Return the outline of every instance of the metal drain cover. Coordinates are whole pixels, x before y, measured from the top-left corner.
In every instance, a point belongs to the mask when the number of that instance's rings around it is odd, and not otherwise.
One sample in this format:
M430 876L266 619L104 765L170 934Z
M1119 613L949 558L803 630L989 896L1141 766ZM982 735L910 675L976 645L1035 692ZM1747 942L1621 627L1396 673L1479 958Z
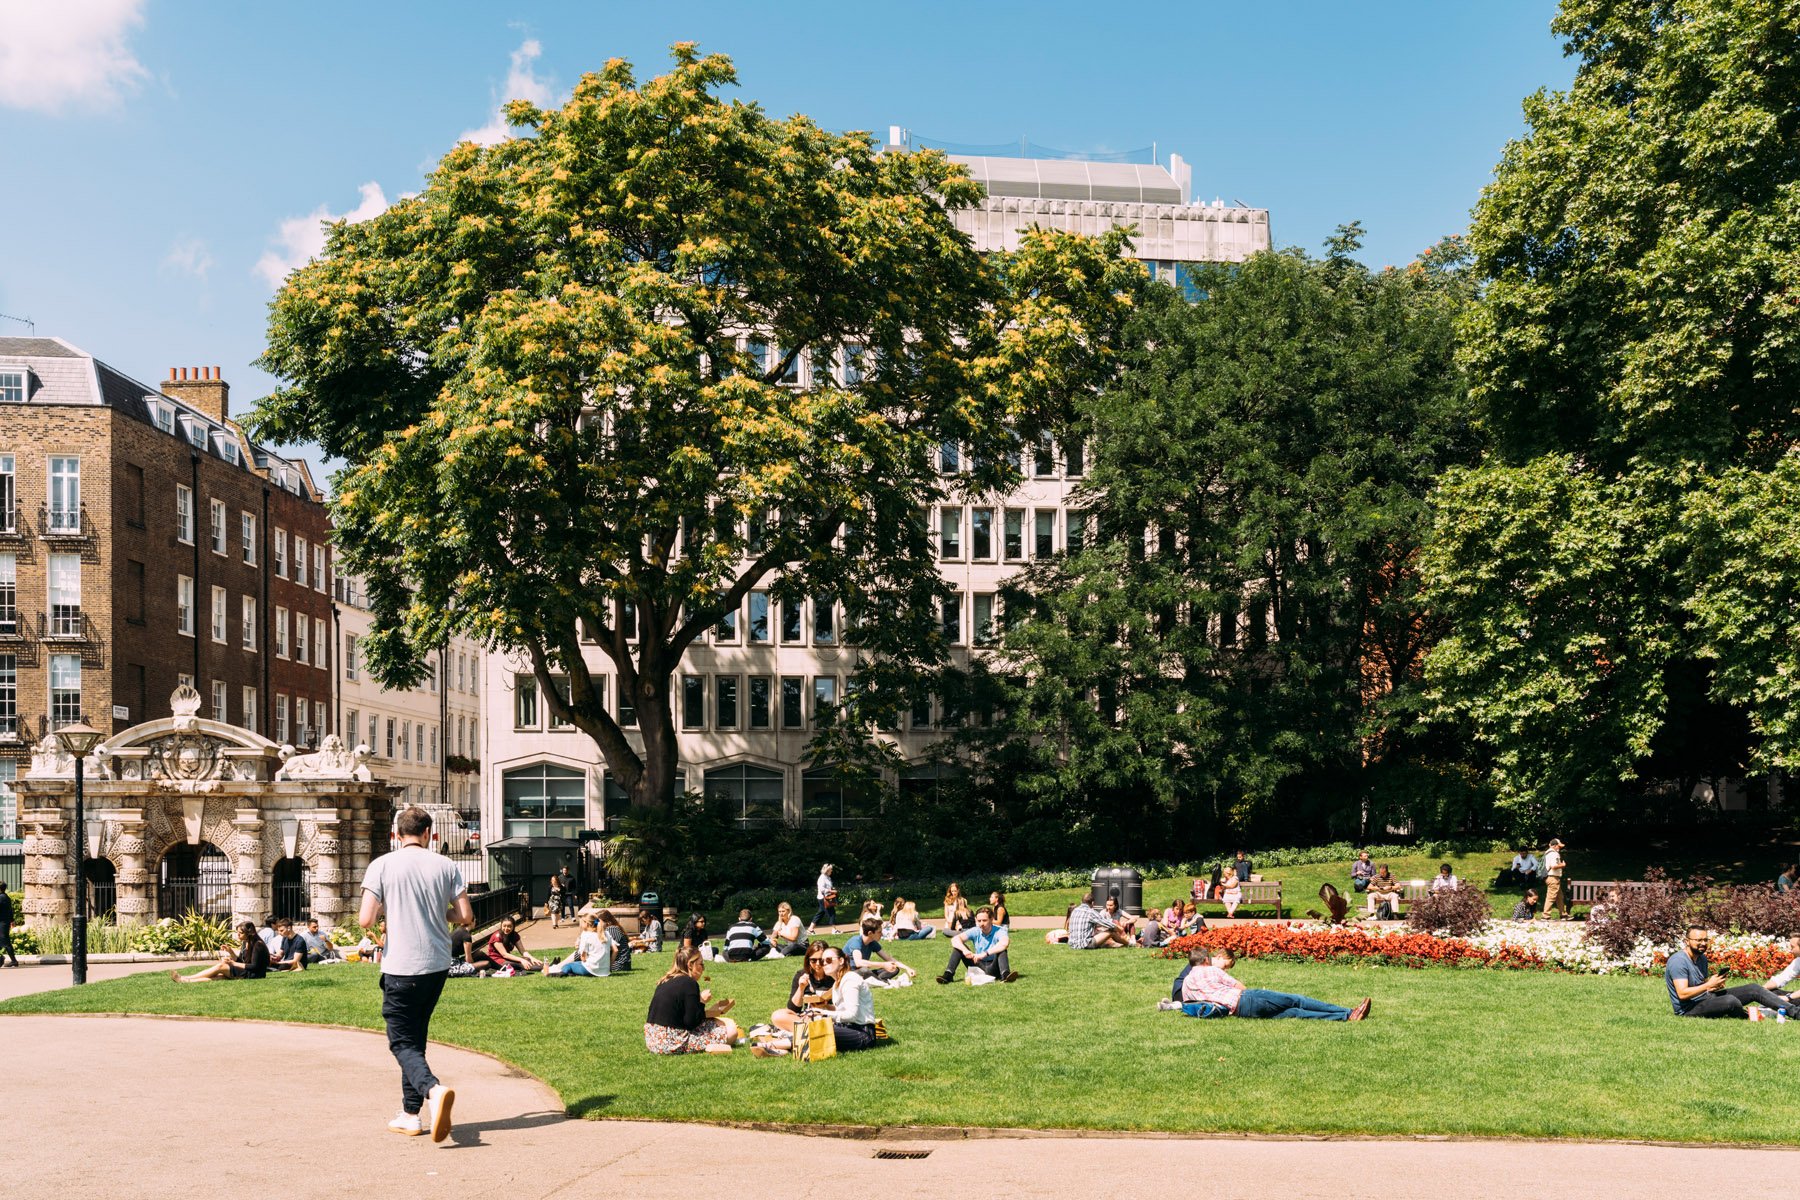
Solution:
M909 1149L883 1149L875 1151L874 1158L879 1159L899 1160L912 1159L923 1159L929 1156L931 1150Z

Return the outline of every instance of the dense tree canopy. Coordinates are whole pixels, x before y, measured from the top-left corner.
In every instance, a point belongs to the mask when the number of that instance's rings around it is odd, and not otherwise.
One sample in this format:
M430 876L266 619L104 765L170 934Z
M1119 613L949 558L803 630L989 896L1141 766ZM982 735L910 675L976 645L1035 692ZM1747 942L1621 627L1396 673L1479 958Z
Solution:
M1068 398L1100 380L1136 275L1118 259L1119 241L1034 233L1015 255L984 259L953 226L946 210L972 202L977 186L939 154L877 154L865 133L831 134L801 116L780 120L717 93L735 80L729 60L677 45L670 73L641 83L620 60L583 79L560 111L513 102L507 115L529 134L489 148L461 143L442 160L424 190L370 221L332 228L324 255L289 278L272 305L266 368L287 381L254 414L260 437L315 441L346 462L333 503L341 563L367 579L378 625L366 645L371 672L388 684L416 676L420 653L456 630L528 657L551 712L591 736L637 805L665 805L674 792L676 753L668 681L685 649L756 587L836 598L857 615L866 664L862 703L896 693L878 679L931 663L941 653L931 618L940 589L922 511L946 486L932 468L932 450L947 440L969 447L973 489L1010 485L1009 440L1064 417ZM598 644L634 714L637 743L583 658L583 640Z
M1581 62L1568 93L1539 93L1525 102L1529 133L1509 146L1476 211L1471 243L1485 292L1463 327L1463 357L1491 456L1445 482L1424 567L1433 607L1450 629L1429 662L1440 713L1466 722L1494 757L1503 798L1527 811L1552 814L1605 807L1630 778L1680 779L1800 762L1795 605L1800 559L1791 533L1800 406L1800 7L1771 0L1566 0L1553 26Z
M997 716L967 739L989 749L988 769L1022 786L1039 807L1127 838L1177 824L1202 837L1301 817L1286 803L1310 791L1354 824L1366 790L1357 779L1365 759L1407 758L1407 739L1383 726L1384 696L1414 681L1428 631L1415 601L1412 565L1430 486L1448 462L1471 459L1461 378L1452 361L1452 324L1469 291L1455 244L1439 248L1411 268L1372 273L1354 261L1358 230L1342 230L1323 261L1289 250L1198 273L1199 303L1162 289L1127 329L1127 364L1120 380L1082 405L1094 454L1086 489L1096 522L1092 544L1021 579L993 679L973 681Z

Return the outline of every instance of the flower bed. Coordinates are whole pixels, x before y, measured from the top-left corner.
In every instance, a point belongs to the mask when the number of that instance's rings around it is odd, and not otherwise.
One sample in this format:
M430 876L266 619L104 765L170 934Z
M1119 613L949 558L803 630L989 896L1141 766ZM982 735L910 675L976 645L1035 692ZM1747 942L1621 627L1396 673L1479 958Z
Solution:
M1174 940L1160 953L1167 958L1184 958L1193 947L1227 947L1238 956L1320 962L1369 961L1416 967L1447 966L1499 969L1540 969L1592 974L1650 974L1659 972L1674 946L1656 946L1640 939L1627 957L1612 957L1584 939L1578 923L1492 922L1482 932L1466 937L1451 937L1394 928L1293 923L1223 926ZM1791 957L1780 940L1757 935L1719 935L1709 958L1713 967L1740 978L1763 980L1786 966Z

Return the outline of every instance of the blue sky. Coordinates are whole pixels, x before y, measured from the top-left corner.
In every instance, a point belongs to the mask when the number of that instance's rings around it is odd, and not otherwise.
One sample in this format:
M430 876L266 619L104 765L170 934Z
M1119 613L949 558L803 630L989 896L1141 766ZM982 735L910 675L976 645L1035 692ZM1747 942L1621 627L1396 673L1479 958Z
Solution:
M462 135L493 128L496 104L512 92L554 102L583 73L618 55L655 74L676 39L732 55L741 73L737 94L781 115L801 110L829 127L880 129L899 123L926 137L962 143L1032 142L1079 152L1157 146L1193 163L1195 195L1269 208L1275 241L1316 249L1336 224L1356 218L1368 228L1364 258L1374 266L1407 261L1443 234L1460 231L1506 140L1521 133L1520 100L1538 87L1566 87L1574 69L1549 31L1551 0L1388 0L1362 5L1300 0L1224 5L929 3L349 3L250 5L222 0L0 0L0 157L12 179L0 192L0 308L153 383L172 365L222 365L240 410L271 385L255 368L274 279L316 245L319 216L370 212L421 185L425 172ZM26 332L0 320L0 335Z

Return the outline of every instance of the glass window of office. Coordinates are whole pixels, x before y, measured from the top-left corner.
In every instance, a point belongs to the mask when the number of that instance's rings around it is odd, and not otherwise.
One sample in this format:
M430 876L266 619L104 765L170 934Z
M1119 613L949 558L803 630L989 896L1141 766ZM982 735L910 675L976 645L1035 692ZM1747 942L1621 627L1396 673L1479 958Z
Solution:
M767 592L752 592L749 597L748 642L753 645L768 645L771 639L770 618L770 600Z
M1040 509L1034 512L1034 556L1041 559L1053 556L1055 551L1055 535L1056 511Z
M863 792L848 788L836 770L828 766L816 766L805 769L802 776L802 820L832 823L865 820L879 815L879 801Z
M997 627L995 623L995 595L991 593L974 593L972 597L972 612L971 621L974 644L981 646L993 645L997 640Z
M962 640L962 628L961 623L962 613L961 596L954 593L941 601L941 628L946 641L951 645L960 645Z
M783 676L780 681L781 698L781 724L784 729L796 729L804 727L804 678Z
M706 796L720 798L730 803L736 816L741 820L778 821L783 817L783 776L780 771L747 764L707 770L703 779Z
M961 555L961 527L962 509L958 507L945 507L940 510L940 557L944 559L959 559Z
M1049 431L1039 432L1034 445L1033 462L1033 474L1040 478L1055 477L1056 467L1053 441Z
M1080 553L1085 546L1087 517L1084 511L1076 509L1067 509L1065 513L1065 551L1071 555Z
M781 628L780 639L783 644L801 644L803 640L803 600L798 597L781 601L780 607Z
M764 676L750 676L747 681L748 699L748 729L771 729L772 709L772 677Z
M721 675L714 678L715 700L715 728L723 730L736 729L738 724L739 690L739 678L733 675Z
M515 677L515 728L524 729L536 729L540 724L537 683L534 677L518 673Z
M829 646L836 644L835 605L831 599L824 597L815 597L812 604L813 618L813 644L817 646Z
M735 608L723 613L714 629L714 637L716 642L730 644L738 642L738 612Z
M585 777L582 771L550 764L537 764L503 773L503 819L506 836L546 836L576 839L585 822Z
M994 518L994 510L990 508L973 508L970 512L970 558L977 560L991 560L994 556L993 524Z
M699 729L705 727L705 680L703 676L693 675L684 675L682 682L682 724L685 729Z
M813 679L813 717L815 722L821 721L827 713L836 707L838 694L838 679L834 676L820 676Z
M939 469L942 474L952 474L960 470L960 455L958 443L953 442L945 442L940 446L939 455Z
M1003 553L1005 558L1014 560L1024 558L1024 510L1009 508L1004 511L1003 538Z
M1073 436L1064 439L1063 446L1066 475L1071 478L1081 477L1085 472L1085 447L1083 439Z

